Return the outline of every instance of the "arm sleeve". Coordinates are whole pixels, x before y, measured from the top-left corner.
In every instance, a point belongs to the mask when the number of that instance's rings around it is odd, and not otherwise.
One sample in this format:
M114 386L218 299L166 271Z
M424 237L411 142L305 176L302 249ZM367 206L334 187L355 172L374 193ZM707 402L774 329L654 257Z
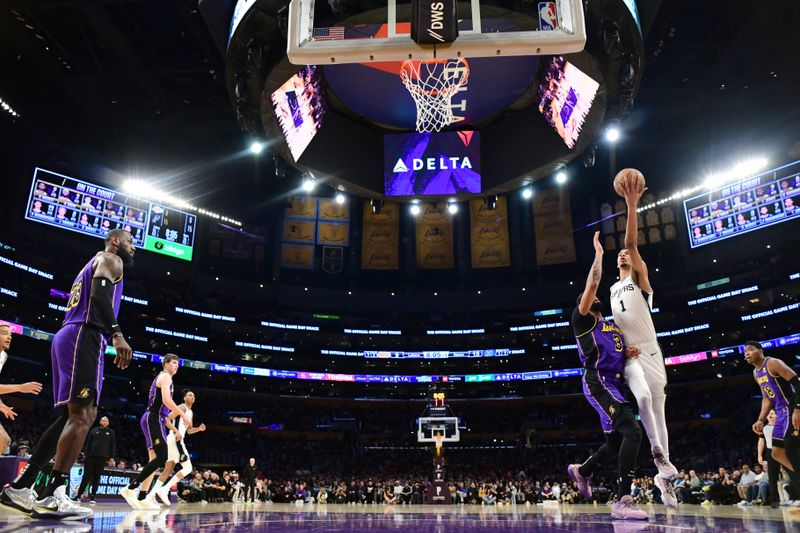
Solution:
M112 335L116 333L122 333L114 315L112 301L114 284L108 279L104 277L97 277L92 279L91 296L90 300L108 335Z

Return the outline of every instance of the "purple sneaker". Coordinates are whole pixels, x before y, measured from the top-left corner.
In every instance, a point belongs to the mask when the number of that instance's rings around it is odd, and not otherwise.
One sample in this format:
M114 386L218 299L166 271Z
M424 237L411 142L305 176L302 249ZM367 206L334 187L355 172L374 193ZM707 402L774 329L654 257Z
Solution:
M638 508L633 498L629 495L625 495L618 501L613 504L611 513L613 519L630 520L648 520L649 518L648 514L644 511Z
M572 464L568 466L568 472L569 476L577 485L579 491L585 500L590 500L592 496L592 489L590 485L591 476L584 476L579 473L580 464Z

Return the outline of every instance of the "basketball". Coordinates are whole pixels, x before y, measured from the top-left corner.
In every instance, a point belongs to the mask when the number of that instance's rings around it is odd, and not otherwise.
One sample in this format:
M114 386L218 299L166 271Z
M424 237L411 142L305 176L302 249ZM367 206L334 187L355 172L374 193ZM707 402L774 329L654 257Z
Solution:
M638 189L643 189L645 185L645 180L643 174L638 170L630 168L626 168L618 172L613 181L613 186L616 193L620 196L624 196L623 186L631 181L635 181Z

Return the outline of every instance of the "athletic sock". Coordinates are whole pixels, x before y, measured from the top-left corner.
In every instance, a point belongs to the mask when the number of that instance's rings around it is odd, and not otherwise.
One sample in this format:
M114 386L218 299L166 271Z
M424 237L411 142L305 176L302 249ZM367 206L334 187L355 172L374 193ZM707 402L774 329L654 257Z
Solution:
M31 460L23 472L19 475L17 479L12 482L10 486L15 489L19 489L31 487L37 481L38 477L42 470L42 467Z
M69 475L68 473L61 472L53 470L50 475L46 486L43 490L41 494L39 494L39 499L43 499L53 495L55 491L58 487L68 485Z

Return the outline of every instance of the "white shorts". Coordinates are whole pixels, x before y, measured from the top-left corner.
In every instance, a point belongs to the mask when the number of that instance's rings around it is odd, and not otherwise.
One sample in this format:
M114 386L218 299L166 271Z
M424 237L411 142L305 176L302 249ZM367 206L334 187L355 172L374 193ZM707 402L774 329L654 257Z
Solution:
M181 470L185 475L192 471L192 464L187 450L183 441L179 442L176 441L175 433L171 431L167 437L168 455L167 461L171 461L181 465ZM181 451L186 457L186 461L180 462Z
M629 347L638 347L641 353L638 358L626 360L625 371L624 371L626 379L630 379L630 376L638 372L642 372L652 394L665 394L665 388L667 384L667 378L664 360L660 347L657 341L652 341Z

